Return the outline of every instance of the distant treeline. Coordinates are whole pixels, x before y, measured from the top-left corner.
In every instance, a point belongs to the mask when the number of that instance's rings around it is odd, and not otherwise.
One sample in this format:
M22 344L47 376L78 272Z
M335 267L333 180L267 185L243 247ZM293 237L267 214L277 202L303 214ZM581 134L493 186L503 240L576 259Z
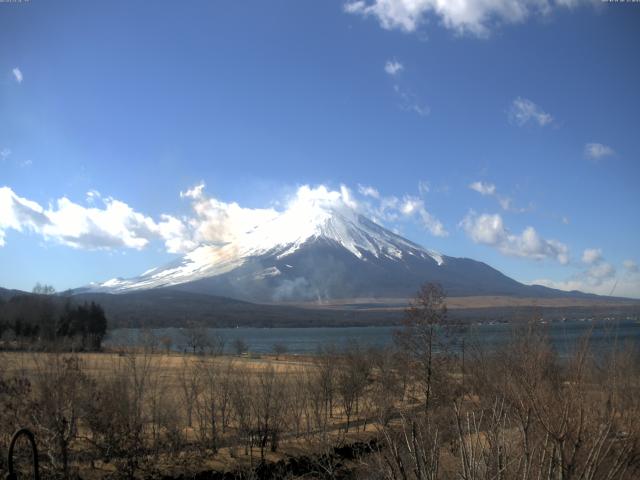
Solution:
M160 288L121 294L95 293L77 293L72 297L77 303L93 301L103 306L108 317L110 328L153 328L184 327L191 323L206 327L218 328L251 327L267 328L286 327L340 327L401 325L405 308L387 309L384 305L354 306L327 308L320 305L303 307L288 305L267 305L250 303L230 298L182 291L170 288ZM574 307L511 306L507 307L451 309L448 317L455 323L496 322L526 322L533 318L543 318L550 321L565 319L617 317L621 318L640 315L640 307L638 303L626 305L609 305Z
M46 348L51 345L65 345L74 350L99 350L107 329L107 319L102 306L94 302L75 303L72 299L53 295L53 289L37 285L33 294L20 294L7 299L0 298L0 345L4 348L22 348L26 346Z

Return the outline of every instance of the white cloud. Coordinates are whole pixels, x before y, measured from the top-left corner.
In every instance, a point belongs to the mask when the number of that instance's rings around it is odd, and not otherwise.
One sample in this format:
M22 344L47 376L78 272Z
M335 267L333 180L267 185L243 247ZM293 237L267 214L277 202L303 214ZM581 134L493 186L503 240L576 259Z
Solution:
M639 268L637 263L633 260L629 259L625 259L623 263L623 266L626 271L630 273L635 273L639 272Z
M420 224L434 236L443 237L448 236L448 233L442 223L429 212L426 208L423 200L416 197L409 196L405 196L400 206L400 211L405 217L416 218Z
M340 191L342 200L347 207L354 210L358 210L359 205L353 196L351 190L344 185L340 185Z
M582 261L588 266L564 280L539 279L530 283L538 284L569 291L575 290L602 295L609 295L640 298L640 272L635 261L628 259L622 262L623 269L622 273L618 273L616 267L605 259L601 249L586 249L583 254Z
M395 196L381 196L378 201L371 204L364 202L362 204L366 210L366 214L379 224L386 222L395 222L399 220L400 216L399 208L400 204L400 199Z
M318 206L328 206L334 208L352 210L371 218L378 223L402 221L415 221L434 236L446 236L447 232L442 223L426 209L423 199L406 195L401 200L393 196L383 197L375 187L358 185L358 192L363 198L357 198L349 188L343 185L337 190L332 190L325 186L311 187L303 184L286 203L284 212L271 209L245 209L234 203L226 203L206 196L200 188L192 205L197 216L188 223L194 233L193 238L195 242L225 242L232 241L257 224L274 219L288 211L294 210L300 212L301 217L308 216L308 212Z
M430 184L428 181L420 180L418 183L418 188L420 195L425 195L430 192Z
M585 249L582 256L582 262L590 265L595 264L602 260L602 249L591 248L593 249Z
M413 111L420 116L425 116L429 115L430 111L429 107L425 105L411 104L413 105L409 105L405 108L409 111Z
M399 107L403 110L415 113L422 117L428 116L430 112L430 107L420 100L417 95L403 88L396 84L393 88L397 96L400 100Z
M522 208L517 208L513 205L513 201L510 197L499 194L496 187L493 183L477 181L470 184L469 188L485 196L492 196L497 200L501 208L505 211L520 213L524 212L528 209Z
M566 245L556 240L550 240L542 238L533 227L529 226L518 235L512 233L505 227L501 214L485 214L479 215L472 211L461 221L460 225L474 242L494 247L506 255L535 259L535 260L552 259L564 264L569 263L569 250Z
M378 190L370 186L368 186L358 185L358 192L362 195L378 199L380 198L380 194L379 194Z
M134 210L123 202L109 198L104 200L104 208L85 207L75 203L65 197L58 199L54 204L44 208L36 202L18 196L8 187L1 187L0 192L0 246L4 246L6 230L31 231L41 235L45 238L74 248L93 249L110 249L119 247L141 249L145 247L156 233L157 227L152 219Z
M340 186L339 190L332 190L323 185L316 187L304 185L297 189L296 193L289 199L283 212L279 212L272 210L251 210L246 212L253 217L249 223L260 223L292 211L299 212L301 218L307 218L312 210L318 206L326 206L337 209L347 209L364 215L371 218L378 223L404 221L414 221L434 236L444 236L448 234L442 223L427 210L423 200L412 196L404 196L401 200L394 196L384 197L373 187L359 187L359 193L365 198L357 199L352 191L344 185ZM240 234L248 229L244 226L235 230ZM226 220L237 217L239 212L232 214ZM199 242L203 238L198 238Z
M615 151L610 147L606 145L599 143L587 143L584 149L584 153L586 157L595 161L605 157L614 155Z
M507 197L499 196L497 196L498 202L502 209L506 211L518 211L518 210L514 209L513 205L511 204L513 203L511 198ZM520 209L519 211L524 211L524 209Z
M201 188L196 196L184 195L193 199L192 206L195 216L188 220L188 228L191 237L186 240L198 243L224 244L235 240L244 233L260 223L275 218L279 213L273 209L256 209L244 208L235 202L228 203L206 196Z
M18 67L14 67L16 68L13 68L12 73L16 82L20 84L23 80L23 75L21 71Z
M599 261L597 263L586 270L586 277L593 280L595 283L599 284L604 281L611 278L615 277L616 271L615 267L611 264L603 261Z
M29 159L20 161L12 156L13 152L8 148L3 148L0 152L0 163L12 161L11 160L13 157L15 161L11 162L20 167L27 167L31 166L33 162Z
M202 197L204 192L205 184L204 182L201 182L190 189L189 189L184 192L180 191L180 197L183 198L189 198L196 199Z
M283 210L245 208L234 202L225 202L206 195L203 182L179 194L191 202L192 214L181 218L162 213L158 221L135 210L125 203L109 197L105 198L95 189L86 193L86 206L75 203L65 196L46 207L17 195L8 187L0 187L0 247L5 245L7 231L33 232L48 240L79 249L114 249L121 248L144 249L154 240L162 240L169 253L187 253L202 244L220 245L234 242L256 226L276 219L280 216L292 212L300 217L301 221L308 219L313 209L324 206L339 209L345 209L371 217L376 221L414 221L434 235L443 236L447 234L443 224L428 211L423 200L417 197L405 196L401 200L396 197L382 197L376 189L370 186L359 186L359 197L345 185L334 191L323 185L314 188L307 185L300 186L294 195L287 201Z
M405 215L412 215L418 211L421 208L422 204L421 200L414 197L405 197L402 202L400 209L401 213Z
M221 244L235 241L257 225L275 220L282 215L298 215L302 222L310 217L310 212L319 207L328 207L333 209L354 211L373 219L376 223L406 221L414 221L434 236L446 236L447 232L442 223L429 212L421 199L407 195L400 199L394 196L382 196L378 190L371 186L358 185L358 196L350 189L343 184L335 191L323 185L315 187L303 185L285 202L283 210L243 208L236 203L229 203L207 196L204 191L204 185L200 184L182 193L182 197L192 199L192 206L195 216L180 223L167 224L165 229L173 233L163 232L166 243L171 245L174 250L183 249L194 244L208 243Z
M57 200L55 207L50 206L44 213L49 222L41 227L41 231L45 238L52 238L64 244L75 248L92 249L108 249L121 247L139 249L145 248L154 234L156 226L154 221L149 217L135 211L124 202L109 198L104 200L104 208L86 207L75 203L65 197Z
M534 15L547 15L559 7L571 7L583 2L579 0L458 0L454 1L434 0L348 0L343 7L347 13L356 14L366 17L371 16L377 19L383 29L399 29L406 32L413 32L432 18L438 19L441 25L460 34L469 34L482 37L486 37L494 26L506 23L519 23Z
M496 192L496 188L494 184L480 181L477 181L470 184L469 188L483 195L494 195Z
M540 126L544 126L549 124L553 121L553 117L548 113L544 112L540 107L530 100L518 96L512 103L508 113L510 121L520 126L522 126L531 122L536 123Z
M101 195L99 191L95 190L89 190L86 194L86 202L92 204L96 201L101 198Z
M599 281L598 284L593 283L591 279L575 277L567 280L557 281L549 279L538 279L534 280L529 284L541 285L552 288L568 291L579 291L587 293L592 293L602 295L607 295L615 293L614 288L616 287L616 283L615 279L610 279L606 282Z
M172 253L186 253L196 248L198 244L192 237L188 227L185 223L177 218L170 215L162 214L161 219L162 221L157 224L157 232L164 241L167 252Z
M403 64L395 60L390 60L385 63L384 69L386 73L392 76L394 76L402 71L404 68Z
M538 279L530 283L537 284L568 291L575 290L602 295L609 295L640 298L640 275L637 264L631 260L625 260L623 264L624 270L622 274L618 274L616 267L605 260L600 251L593 263L586 262L589 266L564 280Z
M21 232L27 230L37 230L48 221L44 215L42 207L36 203L24 198L18 197L9 187L0 187L0 247L5 246L6 231L10 229L16 230Z

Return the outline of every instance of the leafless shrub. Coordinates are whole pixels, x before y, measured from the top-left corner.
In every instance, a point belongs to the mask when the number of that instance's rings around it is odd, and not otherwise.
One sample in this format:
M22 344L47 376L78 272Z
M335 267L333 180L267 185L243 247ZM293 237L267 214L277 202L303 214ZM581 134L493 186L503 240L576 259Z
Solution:
M287 351L287 346L283 343L279 342L274 344L272 348L273 352L276 356L276 360L279 360L280 356L284 355Z
M238 369L231 382L230 395L230 400L234 415L236 426L237 439L245 448L245 455L252 455L253 428L255 421L251 404L251 399L253 387L250 380L250 374L242 369Z
M290 373L289 377L288 394L285 399L286 403L286 410L288 413L288 423L295 436L298 437L302 434L303 428L306 424L306 434L310 433L309 393L307 389L307 379L305 373L305 369L298 367Z
M45 357L39 356L34 357L36 368L33 380L33 394L31 406L31 415L40 442L48 456L55 472L60 474L65 479L70 478L70 464L72 455L71 444L78 434L78 425L81 412L82 399L89 387L89 380L84 372L82 363L78 356L74 355L50 354Z
M370 370L370 363L365 352L357 345L350 345L343 354L336 376L336 385L338 394L341 402L342 410L346 418L346 422L344 428L346 433L349 431L350 423L354 415L358 415L367 383Z
M4 356L0 358L0 470L4 470L5 466L6 453L12 434L20 428L31 425L30 410L30 401L32 389L32 383L25 373L20 371L8 371L7 367L9 362Z
M371 386L368 398L374 418L381 426L386 427L389 423L396 413L396 407L404 398L407 382L407 374L408 368L403 356L396 351L389 348L373 351L370 357L373 371L372 375L374 380Z
M607 360L597 367L591 354L588 337L579 342L568 359L560 360L555 354L545 333L532 324L520 330L502 354L481 354L470 375L475 395L473 402L467 402L465 413L463 403L456 404L461 464L463 478L519 478L566 479L633 478L639 467L639 442L638 401L627 393L637 391L639 378L628 353L613 350Z
M94 447L97 456L106 462L112 462L116 465L119 475L126 478L134 478L137 471L144 467L145 457L148 451L147 428L149 421L147 405L150 383L153 377L151 358L149 355L139 356L131 354L115 359L110 374L97 382L91 397L85 406L85 420L89 433L89 440Z
M239 356L247 352L248 352L249 348L248 344L243 340L241 339L235 339L232 344L233 349L235 353Z
M285 404L286 392L285 384L271 366L265 371L257 374L257 378L256 385L254 386L251 404L255 421L254 427L251 432L258 437L261 459L264 460L265 448L269 442L271 451L275 452L277 450L280 437L284 429L284 413L283 409Z
M381 447L373 457L378 466L381 477L390 480L400 479L405 480L434 480L439 477L440 453L441 445L437 428L432 425L423 417L400 415L399 420L399 425L391 426L380 426L379 430L382 441Z
M203 446L216 452L219 444L221 435L225 433L229 422L230 383L233 372L233 363L231 359L221 362L212 361L207 358L196 363L197 375L200 384L199 393L196 400L196 412L198 419L198 438Z
M195 367L195 365L191 357L183 357L181 363L181 367L178 374L178 381L181 401L186 415L187 425L190 429L193 425L193 412L195 404L201 389L201 381L200 374L202 370Z

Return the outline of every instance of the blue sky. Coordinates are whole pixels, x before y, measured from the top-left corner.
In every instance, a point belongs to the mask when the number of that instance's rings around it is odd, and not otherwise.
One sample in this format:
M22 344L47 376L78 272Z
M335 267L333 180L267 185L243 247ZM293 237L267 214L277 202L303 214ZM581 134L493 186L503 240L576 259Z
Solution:
M233 201L247 212L259 208L283 209L302 185L347 192L364 212L416 242L446 254L483 260L519 281L640 297L640 187L640 92L640 55L640 4L549 0L458 2L458 9L431 0L167 2L48 2L0 3L0 287L30 289L37 281L51 283L59 290L119 276L132 276L171 260L195 243L193 223L214 218L186 191L204 182L208 207L215 205L216 225L233 214Z

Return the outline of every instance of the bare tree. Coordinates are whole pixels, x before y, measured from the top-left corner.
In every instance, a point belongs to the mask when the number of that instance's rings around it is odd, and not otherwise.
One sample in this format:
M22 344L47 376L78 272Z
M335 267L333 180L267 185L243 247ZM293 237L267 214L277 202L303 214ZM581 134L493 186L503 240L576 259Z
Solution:
M275 343L272 348L273 352L276 356L276 360L279 360L279 357L283 355L287 352L287 346L283 343Z
M384 479L391 480L434 480L440 477L440 458L442 445L438 430L427 422L422 421L414 416L400 415L400 425L396 428L388 426L380 426L381 446L373 456Z
M8 448L12 434L18 429L31 424L31 417L32 413L31 409L32 383L26 372L20 369L12 369L12 359L4 354L1 354L0 359L0 451L5 452ZM0 455L0 469L4 470L5 455Z
M267 443L270 443L271 450L275 452L278 447L279 438L283 429L284 423L284 401L287 395L285 383L270 365L264 372L258 373L256 385L252 396L251 403L254 417L256 422L253 431L257 436L259 441L261 460L264 461L264 454Z
M152 330L145 328L140 333L140 341L144 350L150 353L154 353L158 350L159 344L159 339Z
M53 295L56 291L54 287L50 285L44 284L39 283L38 281L34 287L33 286L32 293L36 294L45 295Z
M198 353L203 354L209 347L211 342L206 328L201 325L193 323L189 323L186 327L182 329L182 333L185 338L187 348L194 354Z
M304 420L307 419L307 426L306 431L310 434L309 397L309 393L307 389L307 382L304 368L298 367L288 375L289 379L289 386L288 390L286 411L289 417L289 423L293 428L293 432L297 438L301 435Z
M239 356L248 351L249 347L245 341L239 338L233 341L233 348L237 356L238 355Z
M226 344L226 340L218 331L213 333L209 333L208 338L208 343L206 351L209 354L213 356L218 356L223 355Z
M222 434L226 433L229 426L232 415L231 410L231 396L232 382L235 375L237 375L235 364L231 358L223 362L220 372L218 386L218 410L220 414L220 421Z
M305 370L305 387L308 397L308 407L306 411L307 435L310 435L315 432L324 437L326 436L329 422L327 392L327 383L323 381L323 376L319 369L315 368Z
M329 418L333 418L333 411L336 386L336 366L337 351L334 345L331 345L320 348L314 359L318 374L318 384L321 391L324 404L323 410L325 417L324 423L327 423Z
M171 416L170 412L170 406L167 400L169 395L166 395L167 385L165 378L159 375L152 375L149 380L147 389L148 391L146 406L148 411L149 425L149 434L151 438L153 447L156 453L160 452L163 445L163 431L168 421L167 417ZM161 358L156 357L155 368L162 370L165 368Z
M439 343L440 328L445 323L447 318L446 297L440 285L431 283L427 283L421 287L415 298L406 311L404 321L404 328L396 333L396 340L399 346L409 354L411 359L415 364L415 377L421 387L425 412L428 411L433 395L433 388L435 380L436 368L434 357L435 350Z
M75 439L78 433L78 426L81 410L81 399L88 386L88 379L84 373L82 364L78 356L70 355L52 354L45 357L34 356L36 368L34 379L34 393L33 404L31 408L33 421L40 435L39 436L46 446L46 450L54 467L58 468L64 479L70 478L70 472L69 468L71 453L71 444Z
M181 367L178 374L178 381L182 403L185 409L187 425L190 429L193 425L193 412L195 404L201 389L201 380L200 375L204 370L196 368L193 360L189 357L183 357Z
M89 434L88 440L94 447L97 453L104 461L114 461L120 475L126 478L133 479L138 471L144 466L144 460L147 449L147 437L145 428L149 421L147 403L149 392L149 385L156 374L152 367L151 356L130 354L116 358L108 375L102 378L97 382L90 399L86 402L84 418Z
M200 383L200 393L196 401L196 411L199 422L199 428L198 433L200 441L207 447L216 452L220 441L221 435L225 432L228 421L228 412L230 381L231 374L233 367L231 359L222 363L215 360L206 359L198 362L197 366Z
M245 370L238 369L232 380L230 398L233 409L236 426L237 436L240 441L245 446L245 455L250 455L250 461L252 464L252 453L254 424L255 420L251 403L251 400L254 394L253 390L253 386L250 379L250 373Z
M345 433L349 431L350 423L354 414L358 414L360 400L367 385L370 364L363 351L356 345L350 345L348 349L344 352L343 358L337 371L337 379L336 384L338 393L341 401L343 413L346 415Z
M372 383L370 391L370 401L374 416L377 422L386 427L395 414L397 404L403 400L407 381L407 373L408 369L405 362L399 363L403 356L397 355L397 351L386 348L380 350L372 351L370 357L374 380Z
M511 343L500 353L491 352L475 355L470 377L476 402L460 401L454 404L457 425L461 479L491 478L515 478L552 480L634 478L640 470L640 426L637 393L640 386L635 362L626 360L633 357L613 350L608 361L593 363L587 338L579 342L570 358L558 360L548 338L537 326L529 325L518 330Z

